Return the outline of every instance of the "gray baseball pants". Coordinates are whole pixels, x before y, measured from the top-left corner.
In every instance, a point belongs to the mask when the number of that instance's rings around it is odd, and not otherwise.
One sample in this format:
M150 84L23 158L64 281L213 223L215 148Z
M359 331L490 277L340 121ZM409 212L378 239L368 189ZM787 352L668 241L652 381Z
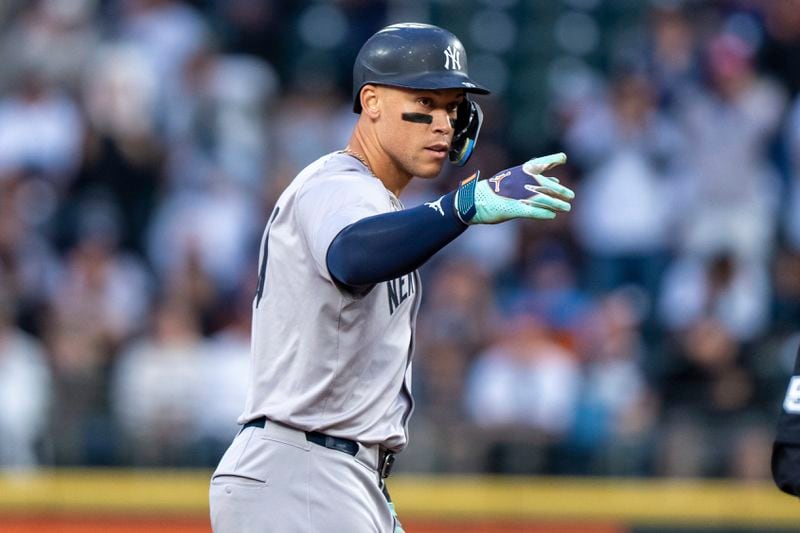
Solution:
M378 470L379 451L377 446L367 447L360 445L356 456L309 442L304 432L268 420L263 428L251 427L239 432L212 476L210 488L210 508L213 533L393 533L394 518L381 488Z

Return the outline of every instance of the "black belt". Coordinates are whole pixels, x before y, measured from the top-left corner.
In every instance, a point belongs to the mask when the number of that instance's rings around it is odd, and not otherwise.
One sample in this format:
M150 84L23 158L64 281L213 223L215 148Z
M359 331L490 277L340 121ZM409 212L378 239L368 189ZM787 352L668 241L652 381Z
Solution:
M346 453L352 456L356 456L359 446L357 442L352 440L343 438L330 436L316 431L312 432L305 432L307 441L331 449ZM380 453L378 469L382 478L388 477L391 472L394 463L395 457L394 453L382 450ZM266 423L266 417L262 417L248 422L243 425L242 430L252 427L264 428Z

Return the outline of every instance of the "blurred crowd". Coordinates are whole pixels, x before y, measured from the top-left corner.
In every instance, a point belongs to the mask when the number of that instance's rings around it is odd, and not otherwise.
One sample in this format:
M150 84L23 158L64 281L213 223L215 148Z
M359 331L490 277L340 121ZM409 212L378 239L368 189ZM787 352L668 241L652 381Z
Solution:
M465 169L447 168L438 180L412 183L402 200L408 207L432 199L478 168L486 176L535 156L563 149L571 161L555 175L577 191L573 212L554 221L473 227L424 267L414 384L416 401L410 445L397 464L407 471L594 475L767 477L773 427L800 337L800 7L795 0L633 2L642 13L609 45L602 65L580 59L589 52L569 37L596 14L629 2L618 0L562 0L555 30L563 43L558 58L541 58L546 106L533 114L519 110L517 78L481 77L506 72L486 58L503 57L526 70L519 57L481 54L474 77L497 92L480 100L487 117L476 154ZM351 109L350 69L359 45L380 26L402 20L426 21L450 27L471 51L477 42L489 50L498 45L448 25L448 9L475 7L487 23L536 9L533 2L368 1L168 0L12 0L0 3L0 467L80 465L213 466L235 433L248 369L250 308L255 287L259 238L276 197L301 168L323 154L343 148L356 118Z

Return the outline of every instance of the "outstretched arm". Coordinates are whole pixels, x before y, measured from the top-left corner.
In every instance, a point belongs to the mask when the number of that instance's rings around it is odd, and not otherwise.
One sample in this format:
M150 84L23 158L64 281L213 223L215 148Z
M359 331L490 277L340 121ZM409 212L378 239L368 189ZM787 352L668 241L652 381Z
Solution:
M363 293L376 283L399 277L420 267L434 254L462 233L469 224L492 224L516 218L552 219L558 211L569 211L571 205L566 201L575 197L571 190L559 184L557 180L538 174L566 161L564 153L549 156L533 159L523 165L500 172L488 180L480 181L478 173L463 181L458 189L436 200L411 209L367 217L346 227L335 237L327 251L326 260L328 270L334 280L355 293Z
M367 217L344 228L333 240L327 252L327 266L332 277L339 283L357 293L377 283L404 275L420 267L434 254L462 233L468 227L458 218L454 204L455 192L451 192L434 202L429 202L414 208Z

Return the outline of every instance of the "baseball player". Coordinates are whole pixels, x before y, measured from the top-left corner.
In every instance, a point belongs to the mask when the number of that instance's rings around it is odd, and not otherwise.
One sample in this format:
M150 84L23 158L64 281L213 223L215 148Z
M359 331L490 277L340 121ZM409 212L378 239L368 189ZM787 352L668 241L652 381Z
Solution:
M795 496L800 496L800 347L797 354L793 373L786 391L773 445L771 465L773 477L776 484L782 491Z
M466 51L456 37L442 28L423 24L395 24L376 33L362 46L354 66L354 111L360 115L346 149L320 157L297 176L279 198L266 224L260 251L259 282L253 305L251 372L245 409L239 420L242 427L213 474L210 489L211 520L215 533L268 532L388 533L402 531L384 484L396 454L406 446L408 421L412 411L411 372L415 324L421 293L418 267L473 224L492 224L515 218L550 219L569 208L572 191L540 173L566 160L563 153L536 159L481 181L477 173L464 179L456 190L415 208L404 209L398 197L413 177L428 179L438 176L446 159L463 166L474 149L482 121L481 109L468 95L490 92L468 76Z

